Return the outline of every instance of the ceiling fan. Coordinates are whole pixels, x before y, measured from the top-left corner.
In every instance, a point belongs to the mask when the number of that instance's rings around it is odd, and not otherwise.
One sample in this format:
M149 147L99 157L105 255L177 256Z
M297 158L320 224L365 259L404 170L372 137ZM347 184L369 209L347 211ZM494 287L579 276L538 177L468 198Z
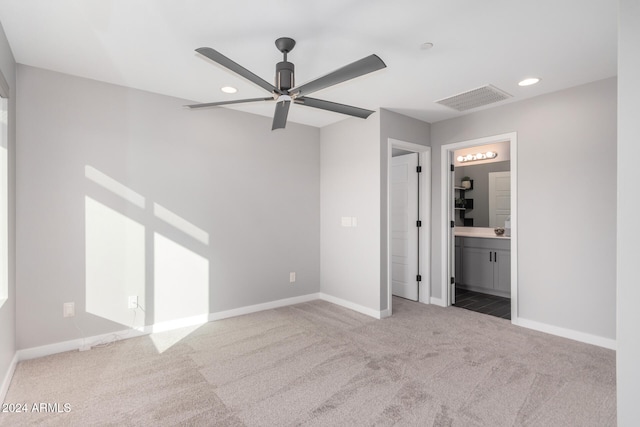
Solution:
M361 108L308 97L311 93L372 72L386 67L385 63L375 54L371 55L340 68L326 75L299 86L294 86L294 64L287 61L287 54L294 48L296 41L290 38L284 37L275 41L276 46L284 55L283 61L276 64L275 86L271 84L212 48L204 47L196 49L197 52L270 92L272 97L236 100L189 105L186 106L193 109L200 108L263 101L276 101L272 130L285 128L289 109L291 102L298 104L366 119L373 111Z

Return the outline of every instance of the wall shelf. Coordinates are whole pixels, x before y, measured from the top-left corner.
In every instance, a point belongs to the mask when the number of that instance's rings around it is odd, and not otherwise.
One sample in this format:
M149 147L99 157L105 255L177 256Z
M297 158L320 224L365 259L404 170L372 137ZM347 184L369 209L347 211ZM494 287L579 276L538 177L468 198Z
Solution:
M473 180L471 180L471 188L465 188L461 186L454 186L454 190L459 192L459 197L455 198L456 202L454 205L454 209L460 213L460 219L463 226L473 226L473 218L466 218L466 212L473 209L473 199L466 198L466 192L473 189ZM457 201L461 202L459 203Z

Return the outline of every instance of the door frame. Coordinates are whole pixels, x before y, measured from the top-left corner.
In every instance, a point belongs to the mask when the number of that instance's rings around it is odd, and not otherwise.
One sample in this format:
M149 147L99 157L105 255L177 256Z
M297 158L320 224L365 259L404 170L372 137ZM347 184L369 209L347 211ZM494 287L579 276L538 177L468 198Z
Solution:
M509 141L510 145L511 197L511 238L510 242L511 254L511 323L517 323L518 315L518 242L517 183L518 179L517 158L517 132L508 133L441 145L441 216L442 220L440 226L442 239L441 240L441 293L443 306L447 307L451 305L450 291L450 278L455 276L455 271L451 270L452 263L451 257L452 245L450 221L454 220L453 201L453 188L454 184L450 166L451 159L455 150L500 142Z
M392 315L391 242L391 185L392 149L396 148L412 152L418 153L419 161L422 171L419 176L419 207L422 225L418 230L419 242L418 249L419 253L418 266L422 279L418 286L419 298L418 302L429 304L431 293L431 204L431 147L392 138L388 138L387 143L386 212L387 261L387 316Z

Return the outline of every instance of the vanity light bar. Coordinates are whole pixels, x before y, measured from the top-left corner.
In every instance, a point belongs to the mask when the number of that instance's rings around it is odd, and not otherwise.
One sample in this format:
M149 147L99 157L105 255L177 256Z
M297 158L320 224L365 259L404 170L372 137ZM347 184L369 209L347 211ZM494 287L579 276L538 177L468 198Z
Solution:
M462 163L472 161L474 161L492 159L496 158L498 155L498 153L491 151L487 151L486 153L468 154L465 156L461 155L457 157L457 161Z

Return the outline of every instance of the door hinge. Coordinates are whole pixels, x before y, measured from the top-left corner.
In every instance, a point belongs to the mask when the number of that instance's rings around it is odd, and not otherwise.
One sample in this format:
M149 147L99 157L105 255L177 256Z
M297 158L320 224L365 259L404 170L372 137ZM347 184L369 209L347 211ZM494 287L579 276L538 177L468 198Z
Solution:
M452 277L450 279L450 284L455 284L455 279L456 278Z
M453 164L451 164L450 167L450 171L453 172L455 171L455 168Z
M421 275L417 275L416 278L417 282L421 282L422 278Z
M416 168L416 172L419 173L423 172L422 171L422 167L421 166L417 166Z
M455 227L455 223L454 221L450 221L450 227L453 228Z
M421 221L419 219L416 223L416 224L417 227L421 227L422 225Z

